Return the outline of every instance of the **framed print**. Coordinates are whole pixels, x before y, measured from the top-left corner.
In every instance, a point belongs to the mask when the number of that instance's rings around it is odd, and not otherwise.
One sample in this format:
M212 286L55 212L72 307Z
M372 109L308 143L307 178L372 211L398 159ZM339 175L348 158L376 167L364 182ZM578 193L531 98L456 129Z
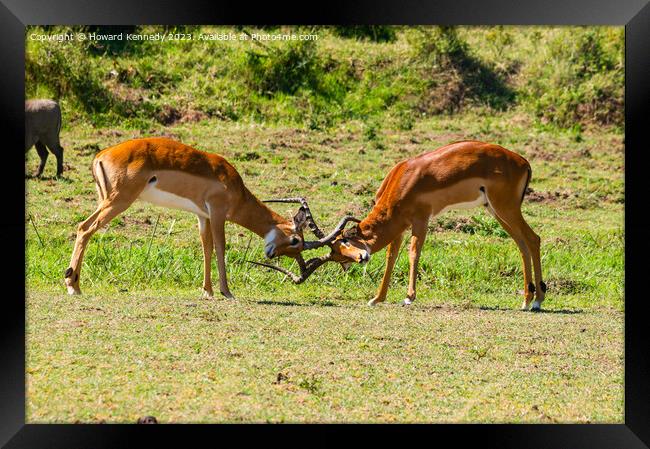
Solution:
M0 441L8 447L110 447L203 434L237 437L248 428L228 424L304 424L300 426L255 426L256 433L321 432L324 438L335 439L333 427L306 424L423 424L415 426L345 426L346 431L366 430L390 439L438 434L463 442L471 434L498 447L648 447L649 388L642 279L645 132L648 123L647 48L650 8L644 1L525 3L503 1L327 4L310 13L299 8L189 2L182 5L58 2L2 0L3 116L10 147L25 146L25 173L14 168L21 153L7 149L7 211L2 222L7 244L2 371ZM149 427L128 424L184 424Z

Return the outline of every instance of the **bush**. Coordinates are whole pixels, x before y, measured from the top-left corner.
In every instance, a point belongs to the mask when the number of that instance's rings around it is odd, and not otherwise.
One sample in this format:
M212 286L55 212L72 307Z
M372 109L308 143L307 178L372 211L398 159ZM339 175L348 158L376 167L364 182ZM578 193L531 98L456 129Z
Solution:
M501 60L504 56L505 49L512 45L514 40L512 33L503 26L495 26L488 29L485 34L485 40L492 53L494 60L497 61Z
M135 42L124 39L122 40L93 41L88 45L88 49L95 54L107 54L114 55L128 53L138 46L133 44ZM87 26L79 27L79 30L89 33L92 32L103 35L137 33L139 28L138 26L132 25L93 25L91 26Z
M425 79L429 79L429 86L425 91L419 106L421 112L437 114L443 112L453 113L474 103L502 110L515 100L514 92L494 69L471 54L469 46L458 34L456 27L437 26L435 27L419 27L408 39L413 50L414 62L419 65Z
M432 27L420 27L416 28L415 33L409 34L408 39L409 43L414 51L417 60L434 65L438 65L442 67L453 65L455 61L459 61L466 58L468 50L468 45L459 37L455 27L447 26L434 26Z
M341 37L350 38L354 38L358 40L369 40L375 42L394 42L396 39L396 34L395 27L383 25L358 25L356 26L336 26L332 28L333 33Z
M624 93L624 72L622 31L614 29L591 28L565 30L552 40L548 47L532 58L522 76L524 82L523 91L528 105L539 119L563 127L570 127L577 123L613 124L621 127L624 121L623 97Z
M88 63L88 44L76 41L66 41L51 43L47 43L36 41L28 41L29 45L26 54L26 93L28 97L33 95L41 88L46 88L56 100L66 96L77 100L86 112L91 114L105 112L114 106L111 95L101 81L102 77L96 65ZM56 32L71 32L68 28Z
M320 60L317 54L315 41L288 41L279 46L265 46L264 51L256 50L250 50L246 52L246 79L251 88L260 94L269 96L278 92L293 94L301 88L305 87L313 89L317 88Z

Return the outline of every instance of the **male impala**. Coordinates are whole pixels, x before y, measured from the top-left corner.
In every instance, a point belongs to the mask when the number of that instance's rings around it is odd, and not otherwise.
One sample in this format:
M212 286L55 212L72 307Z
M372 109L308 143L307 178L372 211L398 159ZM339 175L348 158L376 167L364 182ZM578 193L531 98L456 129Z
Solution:
M409 252L410 269L408 291L404 304L410 304L416 297L417 265L425 238L429 219L451 209L484 206L490 211L518 245L523 260L525 297L522 308L527 310L536 292L536 299L532 305L532 310L539 310L546 290L542 277L540 254L540 239L524 220L520 209L531 174L530 165L524 158L499 146L475 141L464 141L451 144L438 149L398 163L383 181L376 195L374 207L367 217L352 228L328 239L320 239L321 243L333 249L327 260L367 262L372 254L388 246L386 268L379 290L369 304L374 305L385 300L392 271L397 257L403 234L408 227L413 228ZM531 258L534 269L536 285L532 282Z
M296 200L302 204L293 220L286 219L269 209L247 189L235 168L221 156L200 151L178 142L164 138L147 138L130 140L99 152L93 161L92 170L99 198L98 209L79 226L70 266L65 273L65 280L69 294L80 294L79 277L85 248L91 236L139 199L156 205L188 211L197 215L204 258L203 295L212 299L211 266L212 247L216 250L221 294L228 298L233 297L227 285L225 261L225 244L224 225L226 220L239 224L265 239L265 253L268 258L284 255L296 258L304 275L309 276L309 269L315 269L313 261L305 262L300 255L303 245L303 228L307 226L320 232L315 225L306 202L301 198Z

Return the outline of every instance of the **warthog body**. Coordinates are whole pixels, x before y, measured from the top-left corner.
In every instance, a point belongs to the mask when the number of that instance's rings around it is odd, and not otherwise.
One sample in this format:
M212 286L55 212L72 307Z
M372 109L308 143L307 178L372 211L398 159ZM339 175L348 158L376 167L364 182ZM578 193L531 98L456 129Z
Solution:
M48 156L47 148L54 154L57 160L57 176L61 176L63 171L63 149L60 144L59 138L59 134L61 126L61 111L59 105L54 100L41 99L37 100L29 100L25 102L25 152L35 145L41 161L36 176L41 176L44 169Z

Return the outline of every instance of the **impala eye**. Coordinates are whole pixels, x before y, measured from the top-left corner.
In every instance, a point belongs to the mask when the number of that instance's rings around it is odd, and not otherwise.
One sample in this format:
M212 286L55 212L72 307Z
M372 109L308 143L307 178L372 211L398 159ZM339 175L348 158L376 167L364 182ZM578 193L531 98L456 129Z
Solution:
M295 246L299 244L300 243L300 239L294 236L290 238L290 244L291 246Z

